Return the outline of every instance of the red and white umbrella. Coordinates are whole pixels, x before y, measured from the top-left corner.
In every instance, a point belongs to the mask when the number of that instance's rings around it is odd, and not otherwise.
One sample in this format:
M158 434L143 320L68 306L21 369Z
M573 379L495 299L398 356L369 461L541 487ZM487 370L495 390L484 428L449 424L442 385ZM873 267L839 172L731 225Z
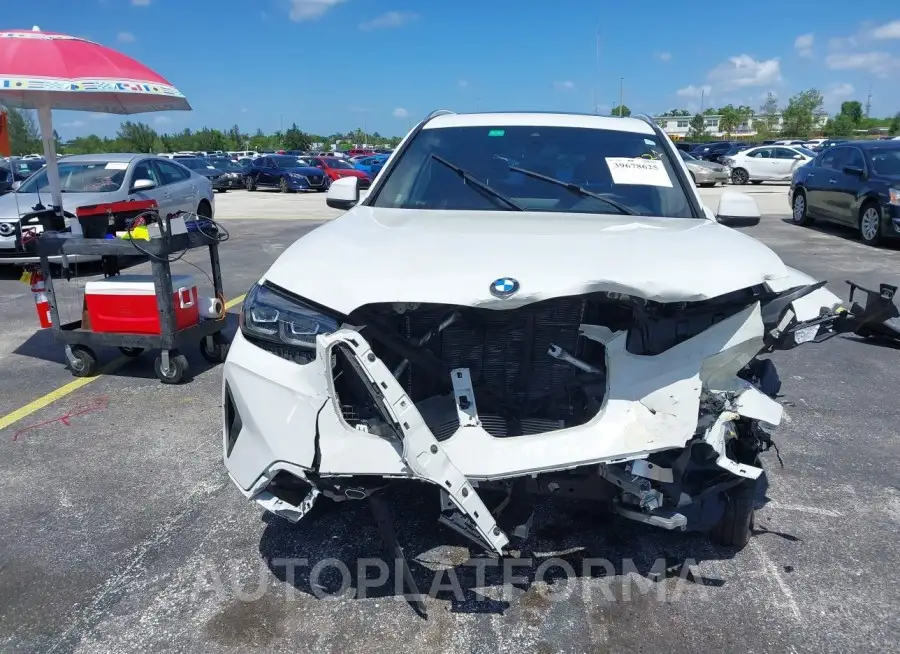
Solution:
M54 206L62 207L60 183L53 134L51 109L77 110L103 113L126 114L173 110L192 110L186 98L163 77L131 58L110 48L73 36L42 32L36 27L29 31L0 31L0 103L13 107L37 110L47 168L48 179Z

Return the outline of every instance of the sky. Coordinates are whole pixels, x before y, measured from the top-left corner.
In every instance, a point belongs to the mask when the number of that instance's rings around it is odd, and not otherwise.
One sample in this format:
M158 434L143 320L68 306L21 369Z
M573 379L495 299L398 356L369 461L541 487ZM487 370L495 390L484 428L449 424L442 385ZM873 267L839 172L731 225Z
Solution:
M154 69L186 95L194 110L134 116L165 132L238 124L245 132L279 130L295 122L305 131L321 134L358 129L398 136L434 108L459 111L524 110L607 112L619 102L621 85L625 104L635 113L657 114L673 108L700 109L730 103L759 107L770 91L783 103L796 92L815 86L825 94L826 110L834 112L845 99L865 101L871 89L871 116L888 116L900 110L900 2L896 0L867 0L855 15L852 3L815 0L755 0L750 3L693 6L682 2L595 2L567 0L549 4L535 0L457 0L445 3L405 0L0 0L0 14L7 29L32 29L69 33L118 49ZM76 112L55 112L54 121L63 140L91 133L113 136L122 117Z

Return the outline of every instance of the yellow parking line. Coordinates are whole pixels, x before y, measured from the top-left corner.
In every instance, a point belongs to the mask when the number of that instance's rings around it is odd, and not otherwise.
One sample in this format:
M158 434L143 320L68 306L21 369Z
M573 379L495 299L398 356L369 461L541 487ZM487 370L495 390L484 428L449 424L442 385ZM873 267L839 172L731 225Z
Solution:
M97 375L90 377L78 378L46 394L0 418L0 431L10 426L49 405L67 396L104 375L112 373L122 367L130 358L123 356L112 361L100 369ZM225 303L225 308L229 309L241 303L246 295L241 295Z

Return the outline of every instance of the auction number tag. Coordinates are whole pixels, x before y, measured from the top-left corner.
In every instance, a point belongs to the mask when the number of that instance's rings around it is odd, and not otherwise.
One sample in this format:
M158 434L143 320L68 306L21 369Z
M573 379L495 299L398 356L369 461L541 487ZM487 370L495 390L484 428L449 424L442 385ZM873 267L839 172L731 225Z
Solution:
M645 185L664 187L673 187L672 182L661 160L641 158L614 157L607 157L605 160L615 184Z

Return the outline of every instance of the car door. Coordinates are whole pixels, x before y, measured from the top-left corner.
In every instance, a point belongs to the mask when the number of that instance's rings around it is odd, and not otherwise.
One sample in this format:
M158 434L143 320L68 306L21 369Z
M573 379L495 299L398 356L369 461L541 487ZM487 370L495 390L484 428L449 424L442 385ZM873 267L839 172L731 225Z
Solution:
M743 153L743 164L752 180L767 180L772 179L772 169L771 160L773 148L754 148Z
M856 226L857 221L856 202L866 174L866 164L863 154L858 148L851 146L845 146L834 150L843 150L839 169L833 170L834 177L837 181L831 189L834 215L834 220L847 225ZM848 167L862 171L862 175L847 172Z
M801 155L801 159L796 159L800 153L788 147L775 147L771 162L773 179L780 180L789 180L795 167L802 164L804 160Z
M830 189L828 182L829 178L829 170L823 167L823 162L826 158L831 156L831 152L820 154L810 165L810 169L805 174L803 185L805 190L807 211L811 217L826 217L826 204L827 194Z
M258 162L256 180L258 185L267 186L273 185L274 181L273 170L274 172L274 162L268 157L263 157Z
M836 199L840 182L839 176L843 174L844 162L848 154L848 147L835 147L830 149L823 155L821 168L822 178L819 182L822 189L820 193L821 197L820 208L816 215L829 221L842 222L837 206L840 201Z
M171 208L166 210L168 214L177 211L195 212L198 205L199 183L190 170L174 162L160 159L154 162L165 185L167 194L166 201Z

